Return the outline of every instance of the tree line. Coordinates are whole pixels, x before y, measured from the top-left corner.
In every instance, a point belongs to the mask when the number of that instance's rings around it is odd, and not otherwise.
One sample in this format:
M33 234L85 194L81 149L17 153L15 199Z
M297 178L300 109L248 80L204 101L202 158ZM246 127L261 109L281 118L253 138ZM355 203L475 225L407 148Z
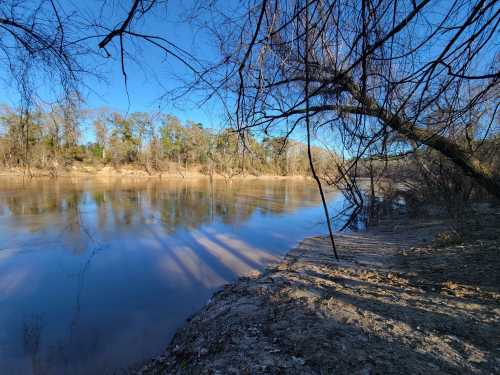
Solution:
M162 172L174 172L182 175L188 171L197 171L209 175L218 174L228 179L241 174L260 175L264 174L288 176L293 175L309 175L309 164L306 147L303 143L284 137L258 137L247 131L244 135L222 126L220 131L190 120L183 121L171 114L136 112L127 115L103 108L95 110L82 109L71 105L57 105L45 110L39 109L26 113L4 105L0 112L0 164L5 168L44 169L55 175L62 169L81 163L98 166L108 165L118 168L126 166L144 169L147 173ZM332 154L319 147L313 147L317 167L323 171L327 171Z

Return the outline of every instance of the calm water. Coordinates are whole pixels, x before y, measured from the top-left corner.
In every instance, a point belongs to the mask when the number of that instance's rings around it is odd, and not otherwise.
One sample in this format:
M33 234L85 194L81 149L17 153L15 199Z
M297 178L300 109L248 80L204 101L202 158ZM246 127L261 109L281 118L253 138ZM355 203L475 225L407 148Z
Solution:
M0 179L0 373L5 374L93 374L110 373L160 353L176 330L186 318L204 305L215 290L245 273L275 261L305 236L325 233L320 202L314 185L300 181L265 181L235 182L229 186L220 181L212 185L207 181L111 180L35 180L28 182ZM338 194L330 193L330 206L341 206L344 202Z

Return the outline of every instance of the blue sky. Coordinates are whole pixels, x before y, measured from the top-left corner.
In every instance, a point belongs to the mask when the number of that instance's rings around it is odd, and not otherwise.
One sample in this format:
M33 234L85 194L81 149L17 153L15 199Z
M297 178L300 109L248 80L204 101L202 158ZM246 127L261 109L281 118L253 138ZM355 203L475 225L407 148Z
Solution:
M134 61L134 57L127 57L125 61L127 75L128 97L124 78L122 74L117 51L110 51L115 59L108 62L109 82L105 83L98 80L92 80L92 86L97 93L88 93L88 103L89 107L107 106L124 111L156 111L160 109L165 112L174 114L185 120L189 119L209 125L218 109L216 103L209 103L201 109L197 104L197 98L192 95L183 97L173 102L158 99L168 90L174 89L180 85L177 76L188 79L191 75L187 68L171 55L167 56L157 48L150 46L140 41L138 61ZM197 57L201 57L199 52L208 53L208 41L203 39L202 35L196 34L182 19L188 6L188 1L168 1L168 8L163 9L162 14L157 14L149 17L147 23L137 27L141 32L162 36L180 46ZM127 39L126 46L131 53L137 52L133 41Z
M84 84L82 92L86 102L85 106L89 108L105 107L122 112L148 111L153 112L160 110L165 113L173 114L185 121L189 119L203 124L208 127L217 127L220 123L220 107L215 101L209 102L202 107L198 106L199 98L193 95L183 97L175 101L158 100L166 91L174 89L180 85L178 78L190 79L189 71L172 56L167 56L156 48L147 46L144 42L135 44L127 39L126 44L127 50L136 55L125 59L127 77L128 95L119 60L119 54L113 47L109 48L112 58L108 59L96 57L83 59L83 64L86 69L94 70L97 63L101 79L96 77L84 76ZM133 30L151 34L160 35L180 46L197 57L215 57L215 53L208 48L209 42L203 34L194 33L193 28L184 22L183 18L192 1L170 0L168 6L157 10L155 14L149 16L147 23L137 25ZM58 0L59 8L68 10L77 9L89 19L97 17L100 1L94 0L78 3L72 0ZM116 2L113 14L107 14L103 17L108 27L114 27L118 21L123 20L131 1ZM17 88L0 85L0 103L16 106L18 102ZM42 82L37 86L43 98L50 101L51 95L48 90L47 82ZM98 51L97 43L102 39L93 39L90 45ZM0 74L6 74L3 70Z
M99 52L100 56L84 57L82 61L85 69L98 72L98 76L84 76L81 91L85 100L85 108L94 109L105 107L125 114L135 112L160 112L175 115L183 121L191 120L198 123L202 123L204 127L218 129L226 125L224 119L225 115L220 100L213 99L200 105L200 100L206 97L195 93L171 100L161 99L170 89L174 91L183 85L181 80L190 80L193 76L192 72L174 57L166 54L157 47L149 45L143 40L136 42L128 36L125 40L125 46L130 55L125 57L125 64L127 76L127 90L121 68L120 55L117 48L119 40L115 38L114 45L107 48L112 58L105 58L105 51L99 51L98 44L103 38L99 37L91 40L89 45L94 51ZM189 23L186 18L192 11L196 0L169 0L167 4L158 8L152 13L148 13L146 21L132 24L132 31L162 37L174 43L199 60L205 62L216 62L219 57L215 41L210 39L209 33L200 31L200 28ZM99 9L100 0L87 0L79 3L75 0L57 0L57 4L69 14L72 9L85 16L84 22L88 24L93 19L104 20L105 26L110 29L118 26L125 18L132 2L123 0L114 2L114 11L100 16ZM0 85L0 104L7 104L14 107L18 105L18 95L15 87L7 87ZM81 127L82 143L92 142L94 138L92 123L82 123ZM42 81L38 87L38 91L45 100L51 101L50 82ZM237 6L237 2L231 3L222 3L226 10ZM298 140L304 137L298 129L294 134L293 138ZM81 37L80 30L76 29L76 34ZM234 8L233 15L239 10ZM101 30L99 34L107 34Z
M128 80L128 96L119 60L119 54L116 49L108 48L113 57L109 59L104 58L104 52L100 50L101 56L85 57L82 64L89 70L97 70L104 79L89 76L83 77L85 85L82 89L87 108L105 107L124 113L139 111L171 113L184 121L189 120L202 123L206 127L217 128L223 125L221 103L214 99L200 107L198 95L189 95L172 101L158 99L167 92L180 86L179 78L189 80L192 76L188 69L172 56L166 55L156 47L149 46L143 41L135 44L127 37L125 47L134 56L127 56L125 61ZM205 4L194 0L169 0L164 7L157 9L154 14L148 14L147 21L133 24L133 30L143 33L157 35L175 43L199 59L213 61L217 60L217 53L208 33L198 32L199 28L193 26L186 22L186 13L192 8L194 3ZM109 0L106 4L113 5L113 11L108 7L103 16L99 17L99 10L103 0L54 0L68 15L71 10L76 10L78 15L85 15L85 23L98 18L109 28L115 27L124 20L131 4L131 0ZM0 84L0 103L17 106L16 90ZM482 52L486 58L479 61L475 64L487 64L498 49ZM227 12L234 14L238 12L237 2L226 1L222 3L225 8L234 7ZM429 9L430 21L437 17L433 12L446 2L442 0ZM441 46L439 41L427 47L429 55L435 54ZM420 39L419 33L426 31L417 24L411 29L416 39ZM52 81L42 81L39 86L40 92L47 92ZM91 40L90 48L98 52L98 44L102 37ZM91 139L91 134L84 129L85 141ZM294 138L299 139L304 137L300 132L294 133ZM0 80L5 72L0 67ZM26 4L38 0L26 0ZM330 145L335 142L329 140Z

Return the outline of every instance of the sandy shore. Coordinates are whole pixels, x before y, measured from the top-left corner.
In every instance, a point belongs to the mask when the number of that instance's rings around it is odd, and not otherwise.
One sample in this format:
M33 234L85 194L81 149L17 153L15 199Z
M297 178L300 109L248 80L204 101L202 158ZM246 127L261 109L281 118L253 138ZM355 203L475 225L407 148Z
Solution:
M99 167L80 165L65 168L61 168L56 171L32 168L29 172L25 169L21 168L0 169L0 177L11 177L15 178L20 177L45 178L64 177L87 178L97 177L98 178L117 178L121 177L140 178L180 179L208 179L209 175L200 172L196 170L191 170L185 171L181 169L168 171L150 171L149 173L143 169L130 167L116 168L109 166ZM244 180L259 179L263 180L290 179L296 180L311 179L307 176L290 176L268 175L256 175L247 174L243 175L237 175L231 178L231 180ZM224 176L215 174L211 177L220 180L225 180Z
M144 374L441 374L500 374L500 348L497 341L500 336L500 251L499 246L500 218L497 211L478 225L477 235L466 243L437 248L431 241L437 233L446 229L446 223L437 220L415 221L400 218L387 220L374 230L359 234L339 235L337 241L342 260L338 262L333 258L327 239L320 237L306 239L288 254L281 263L258 274L243 278L214 295L208 305L195 315L177 332L164 354L143 366L138 372Z

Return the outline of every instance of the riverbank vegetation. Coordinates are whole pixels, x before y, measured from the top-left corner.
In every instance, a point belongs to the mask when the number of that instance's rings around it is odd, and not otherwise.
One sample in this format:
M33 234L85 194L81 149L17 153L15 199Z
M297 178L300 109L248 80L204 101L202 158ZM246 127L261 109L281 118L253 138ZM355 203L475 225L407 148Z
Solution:
M466 174L449 159L436 151L428 148L416 148L402 156L365 158L358 161L358 173L370 182L365 188L365 196L355 195L353 200L366 199L360 204L371 206L364 211L368 220L375 224L395 206L403 204L408 214L413 217L425 217L439 215L445 213L453 223L455 234L459 236L467 235L471 228L466 223L465 218L475 212L479 203L488 204L498 204L494 197L483 188L471 177ZM462 133L459 133L452 138L464 148L477 150L476 155L486 169L497 179L500 174L500 138L498 134L487 139L482 140L482 144L473 141Z
M84 110L67 105L51 107L49 111L41 109L24 114L4 105L0 114L0 166L4 168L21 168L29 173L33 169L46 170L55 177L66 168L77 164L96 167L111 166L115 168L137 168L149 173L166 172L177 173L182 176L189 171L197 171L206 175L218 174L228 179L241 175L309 176L309 165L306 147L303 143L282 137L256 137L247 131L244 138L227 128L220 130L206 128L203 124L190 121L183 122L173 115L136 112L127 116L106 109ZM314 147L312 151L315 157L317 168L326 172L332 155L320 147ZM93 139L85 143L86 138Z

